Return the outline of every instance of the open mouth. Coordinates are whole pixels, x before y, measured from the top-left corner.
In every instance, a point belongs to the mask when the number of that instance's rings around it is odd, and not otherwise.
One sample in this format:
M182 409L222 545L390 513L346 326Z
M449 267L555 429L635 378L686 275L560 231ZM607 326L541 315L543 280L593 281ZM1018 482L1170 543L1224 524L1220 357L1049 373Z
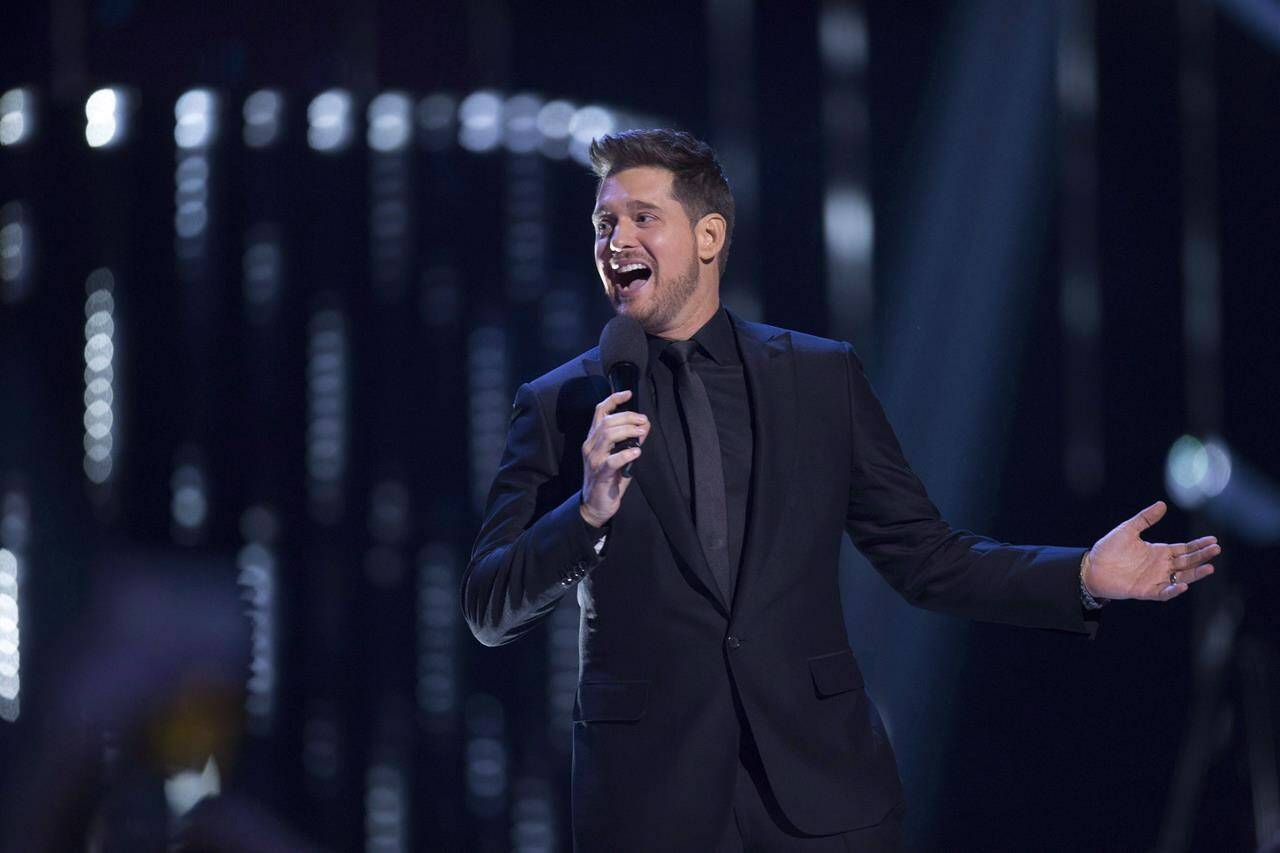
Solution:
M634 262L621 265L613 270L612 276L620 295L637 292L650 279L652 272L649 266L640 262Z

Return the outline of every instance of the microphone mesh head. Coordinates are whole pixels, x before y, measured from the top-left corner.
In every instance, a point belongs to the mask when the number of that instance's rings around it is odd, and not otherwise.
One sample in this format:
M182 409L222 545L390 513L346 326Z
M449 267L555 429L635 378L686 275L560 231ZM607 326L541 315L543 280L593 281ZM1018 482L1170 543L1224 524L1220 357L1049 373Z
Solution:
M625 315L617 315L605 325L600 338L600 354L602 366L607 376L616 364L624 362L634 364L643 372L648 360L648 343L643 329L637 321Z

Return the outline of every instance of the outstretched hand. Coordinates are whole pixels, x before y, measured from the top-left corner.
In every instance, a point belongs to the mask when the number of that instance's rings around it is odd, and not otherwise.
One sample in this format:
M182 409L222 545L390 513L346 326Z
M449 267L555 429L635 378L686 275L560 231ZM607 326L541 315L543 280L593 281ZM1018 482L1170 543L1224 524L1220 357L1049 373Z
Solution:
M1221 552L1215 536L1208 536L1180 544L1148 543L1139 535L1164 517L1167 510L1165 502L1157 501L1114 529L1096 543L1086 557L1082 578L1086 590L1098 599L1137 599L1167 601L1187 591L1189 585L1212 574L1214 569L1208 561Z

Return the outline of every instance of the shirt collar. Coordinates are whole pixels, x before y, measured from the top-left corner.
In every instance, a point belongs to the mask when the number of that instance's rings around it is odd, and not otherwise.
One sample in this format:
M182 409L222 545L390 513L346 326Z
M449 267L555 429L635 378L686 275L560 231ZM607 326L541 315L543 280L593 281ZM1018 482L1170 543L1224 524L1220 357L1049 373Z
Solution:
M719 365L735 365L740 362L731 321L724 307L720 306L708 321L692 335L691 339L698 343L700 350ZM661 352L671 341L647 334L651 362L657 359Z

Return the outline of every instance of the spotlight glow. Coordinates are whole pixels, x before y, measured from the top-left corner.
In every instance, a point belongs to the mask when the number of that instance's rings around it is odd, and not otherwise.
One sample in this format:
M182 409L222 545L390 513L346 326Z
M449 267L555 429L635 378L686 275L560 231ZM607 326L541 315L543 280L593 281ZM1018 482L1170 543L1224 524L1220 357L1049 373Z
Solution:
M278 90L265 89L254 92L247 97L243 107L243 117L244 121L243 138L246 145L253 148L265 148L277 142L280 136L283 122L284 98Z
M175 125L174 136L177 146L182 149L195 149L204 148L211 144L216 136L219 100L215 93L207 89L194 89L181 94L175 105Z
M85 107L85 138L88 145L93 148L112 148L123 142L127 132L127 116L130 98L122 88L104 88L94 92L88 97Z
M588 153L590 145L596 138L613 132L617 126L617 119L612 111L601 106L589 105L577 110L570 121L569 130L571 135L570 152L575 160L585 165L589 162Z
M336 153L348 148L353 134L353 123L352 119L353 101L349 92L339 89L332 89L321 93L312 100L308 108L308 143L314 150L330 153Z
M460 105L458 111L459 125L459 144L465 149L476 152L486 152L494 149L501 143L503 100L493 91L479 91L467 97Z
M400 92L386 92L373 99L368 108L368 121L367 140L369 147L378 152L390 152L404 149L410 141L413 126L412 117L412 102L407 94Z
M17 146L29 141L34 135L35 121L34 97L30 90L22 88L7 90L0 98L0 146Z
M85 346L83 350L85 391L83 397L84 456L83 465L86 476L95 485L104 484L112 475L117 444L115 434L115 413L114 366L116 323L114 313L114 277L110 269L102 268L91 273L86 282L87 296L85 306L86 321L84 327Z

